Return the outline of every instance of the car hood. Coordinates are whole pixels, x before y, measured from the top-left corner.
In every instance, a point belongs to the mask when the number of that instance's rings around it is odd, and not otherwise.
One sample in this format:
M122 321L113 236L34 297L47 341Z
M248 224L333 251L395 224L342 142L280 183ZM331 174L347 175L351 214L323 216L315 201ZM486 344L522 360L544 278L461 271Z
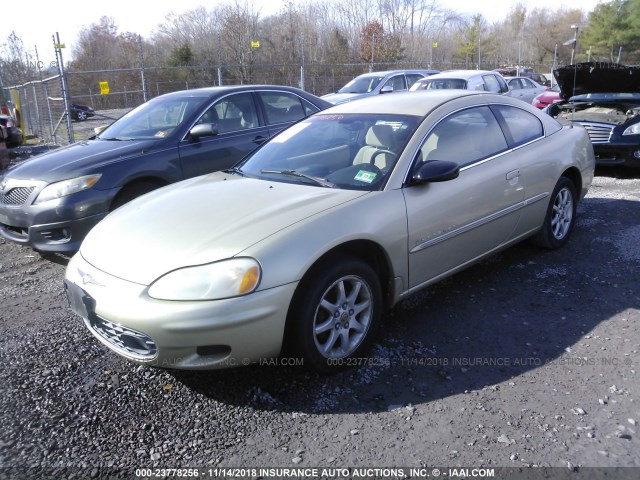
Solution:
M640 66L627 66L615 63L585 62L559 68L553 71L560 89L562 98L567 99L573 96L591 93L631 93L640 92Z
M281 230L323 211L367 194L363 191L334 189L245 178L218 172L184 181L165 187L143 196L116 210L91 230L79 250L84 259L98 269L122 279L147 286L167 272L186 266L206 264L239 255L246 249Z
M7 172L6 176L14 179L33 180L38 180L50 183L96 172L98 168L106 164L146 153L149 149L158 147L161 142L157 140L117 141L95 140L90 140L75 143L34 157L16 165Z
M332 94L328 94L323 96L322 98L327 101L335 105L336 104L344 103L350 101L363 97L367 96L367 94L343 93L334 93Z

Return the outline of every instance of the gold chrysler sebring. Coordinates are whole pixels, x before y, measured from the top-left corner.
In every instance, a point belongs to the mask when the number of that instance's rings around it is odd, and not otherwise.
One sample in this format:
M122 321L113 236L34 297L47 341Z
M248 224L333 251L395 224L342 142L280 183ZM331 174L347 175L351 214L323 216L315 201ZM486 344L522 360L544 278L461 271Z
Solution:
M528 237L543 248L561 248L569 238L576 220L576 205L585 195L593 179L594 153L585 129L561 125L529 104L508 97L471 91L442 90L401 93L342 104L316 114L283 131L231 169L179 182L141 197L114 211L91 231L68 266L64 285L70 305L97 339L116 353L138 363L167 368L208 369L250 364L285 353L299 357L306 367L327 373L367 353L387 309L414 292Z

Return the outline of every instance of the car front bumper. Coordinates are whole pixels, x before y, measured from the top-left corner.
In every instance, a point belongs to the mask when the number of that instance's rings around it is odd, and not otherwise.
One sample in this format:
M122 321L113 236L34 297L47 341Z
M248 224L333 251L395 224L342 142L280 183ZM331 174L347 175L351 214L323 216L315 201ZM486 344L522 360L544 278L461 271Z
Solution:
M117 190L109 191L90 189L57 199L37 204L33 203L46 184L39 182L20 181L0 192L0 237L25 246L30 246L39 251L68 253L77 251L86 234L107 215L110 203Z
M78 253L71 260L66 271L65 287L72 310L81 317L92 334L112 351L136 363L163 368L196 370L219 369L246 365L277 356L281 350L287 313L297 282L235 298L211 301L164 301L147 296L148 286L133 283L110 275L92 266Z
M640 144L617 144L613 143L603 144L598 144L594 143L593 145L596 158L596 165L601 166L622 166L640 168Z

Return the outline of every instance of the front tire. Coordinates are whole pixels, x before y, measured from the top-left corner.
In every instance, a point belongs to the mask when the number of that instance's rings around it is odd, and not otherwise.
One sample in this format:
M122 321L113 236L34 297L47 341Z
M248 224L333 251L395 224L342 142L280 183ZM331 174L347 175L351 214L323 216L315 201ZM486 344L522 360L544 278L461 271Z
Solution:
M82 111L78 111L75 116L77 121L84 121L87 119L87 115L86 113Z
M302 281L294 298L287 321L292 333L288 339L292 351L302 357L306 368L322 373L332 373L347 367L358 364L357 360L366 354L377 332L383 307L381 286L378 276L370 266L356 258L339 256L325 261L322 268L309 272Z
M159 185L149 182L142 182L129 185L123 188L114 199L111 204L110 211L112 211L136 198L159 188Z
M576 219L577 197L576 188L573 182L566 177L561 177L556 185L552 194L551 199L544 221L542 228L534 238L534 243L545 248L552 249L558 249L566 244L574 227Z

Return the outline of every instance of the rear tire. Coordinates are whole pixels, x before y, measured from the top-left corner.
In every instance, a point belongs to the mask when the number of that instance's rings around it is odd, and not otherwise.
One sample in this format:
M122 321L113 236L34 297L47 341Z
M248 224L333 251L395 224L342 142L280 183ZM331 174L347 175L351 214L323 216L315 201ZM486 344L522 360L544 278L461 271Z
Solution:
M382 291L378 276L369 265L355 258L346 256L334 256L323 262L323 266L308 273L298 287L288 315L287 323L291 333L288 337L288 349L303 358L305 368L322 373L333 373L350 366L359 364L359 360L365 355L377 333L383 308Z
M577 196L576 189L574 183L566 177L561 177L555 187L547 211L542 228L533 239L534 243L539 246L550 249L556 249L560 248L566 244L574 227L576 218Z

